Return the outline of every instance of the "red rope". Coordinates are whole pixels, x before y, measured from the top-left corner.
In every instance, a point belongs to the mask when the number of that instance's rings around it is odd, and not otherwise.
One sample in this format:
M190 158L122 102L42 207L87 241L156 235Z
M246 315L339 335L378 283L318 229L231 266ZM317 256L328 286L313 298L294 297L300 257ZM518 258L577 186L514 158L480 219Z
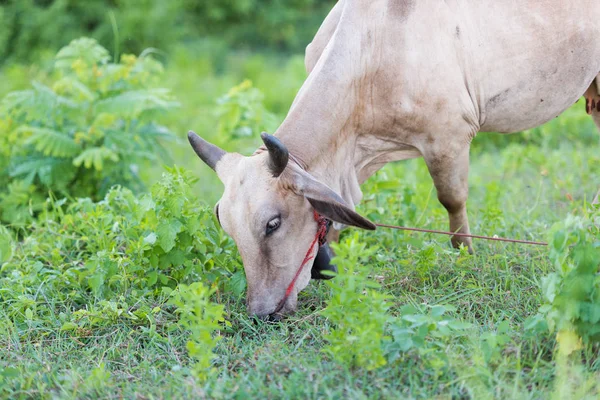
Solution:
M273 314L277 314L281 311L292 292L299 277L304 267L309 261L313 259L312 253L315 246L318 242L321 246L324 242L327 231L327 220L323 217L313 210L313 216L318 225L317 232L308 249L303 260L294 277L287 288L284 296L278 304Z
M494 237L475 235L468 234L462 233L456 233L444 231L433 230L418 228L411 228L407 227L390 225L375 223L376 226L400 230L413 231L421 232L438 234L449 235L460 237L468 237L487 240L507 242L514 243L519 243L532 245L536 245L547 246L548 244L544 242L539 242L522 240Z

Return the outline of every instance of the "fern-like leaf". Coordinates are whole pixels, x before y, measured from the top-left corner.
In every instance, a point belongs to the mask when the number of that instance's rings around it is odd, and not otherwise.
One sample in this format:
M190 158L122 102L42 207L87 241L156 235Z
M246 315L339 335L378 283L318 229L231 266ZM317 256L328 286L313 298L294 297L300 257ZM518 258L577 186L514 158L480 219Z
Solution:
M95 100L97 96L91 89L82 82L70 76L65 76L54 84L53 88L55 92L73 99L80 103L85 101L90 102Z
M95 170L100 171L103 169L105 160L110 160L114 162L119 161L119 157L117 153L105 147L93 147L86 150L73 160L73 165L77 167L81 166L83 164L85 168L89 169L93 166Z
M128 118L134 118L138 116L143 112L149 110L164 110L174 108L179 106L178 102L169 99L169 89L149 89L147 90L134 90L125 92L113 97L106 98L97 102L95 108L95 113L107 113L114 114Z
M35 96L35 91L31 90L25 90L21 91L16 91L8 93L2 100L0 103L0 112L4 112L8 113L20 107L25 106L32 103Z
M43 156L38 153L24 158L16 158L12 160L12 166L9 170L10 177L19 177L27 184L32 184L37 176L42 184L47 187L58 189L62 189L68 182L72 180L76 172L76 170L70 166L70 160Z
M74 140L74 139L63 133L49 128L33 127L26 126L19 128L20 131L27 132L32 132L32 135L26 140L25 144L34 145L36 150L42 152L44 155L49 156L63 158L73 157L80 152L81 148Z

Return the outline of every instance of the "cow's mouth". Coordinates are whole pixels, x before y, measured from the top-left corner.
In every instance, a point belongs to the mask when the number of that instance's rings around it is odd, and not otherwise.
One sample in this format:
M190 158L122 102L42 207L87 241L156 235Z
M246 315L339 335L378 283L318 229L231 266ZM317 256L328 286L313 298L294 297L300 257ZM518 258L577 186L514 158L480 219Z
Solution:
M330 247L328 243L324 243L324 244L320 246L316 257L315 258L311 271L311 279L327 280L333 278L337 272L337 267L331 263L331 259L333 258L334 254Z

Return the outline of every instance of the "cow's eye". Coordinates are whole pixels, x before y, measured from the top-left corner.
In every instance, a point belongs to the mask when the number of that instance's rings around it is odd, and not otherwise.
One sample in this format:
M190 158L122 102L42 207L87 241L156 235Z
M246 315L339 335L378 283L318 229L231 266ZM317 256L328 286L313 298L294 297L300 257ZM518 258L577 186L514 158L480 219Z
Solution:
M279 228L281 224L281 220L280 216L279 216L272 218L266 225L266 235L269 235L275 231Z

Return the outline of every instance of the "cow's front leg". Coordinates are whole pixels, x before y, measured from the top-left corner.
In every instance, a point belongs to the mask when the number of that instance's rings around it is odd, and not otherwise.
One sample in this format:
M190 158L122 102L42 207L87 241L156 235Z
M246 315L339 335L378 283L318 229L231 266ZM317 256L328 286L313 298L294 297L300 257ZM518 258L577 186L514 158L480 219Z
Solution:
M450 225L450 231L457 233L470 233L468 222L466 203L468 195L469 144L456 150L452 150L450 145L443 149L440 145L437 150L425 152L424 157L430 173L432 177L437 191L438 199L448 212ZM458 248L462 244L467 247L470 253L473 253L472 240L470 237L453 236L451 240L453 247Z

